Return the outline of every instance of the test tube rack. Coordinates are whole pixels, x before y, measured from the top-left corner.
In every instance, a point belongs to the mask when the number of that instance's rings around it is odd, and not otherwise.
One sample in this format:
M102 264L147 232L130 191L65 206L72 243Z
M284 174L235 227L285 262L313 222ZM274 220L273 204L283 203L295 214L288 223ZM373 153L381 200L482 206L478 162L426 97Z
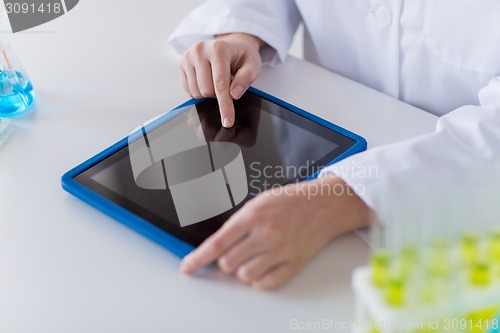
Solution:
M395 254L383 249L373 249L369 266L356 269L353 275L352 284L357 300L357 324L354 329L355 333L386 333L409 332L435 333L439 332L466 333L500 333L500 229L494 229L480 235L472 231L463 232L454 240L434 238L425 246L419 248L411 246L403 247Z

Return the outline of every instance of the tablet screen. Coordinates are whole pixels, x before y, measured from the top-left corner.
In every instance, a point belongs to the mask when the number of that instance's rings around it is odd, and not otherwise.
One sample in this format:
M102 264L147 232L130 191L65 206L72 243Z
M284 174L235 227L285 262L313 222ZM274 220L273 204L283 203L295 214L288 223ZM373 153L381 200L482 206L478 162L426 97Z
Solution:
M156 226L193 246L197 246L220 227L228 218L248 200L266 190L306 179L355 144L353 140L255 94L248 92L235 103L236 118L234 128L226 129L221 126L218 105L216 99L207 99L195 105L189 106L173 118L154 128L142 127L139 131L140 135L131 135L127 145L75 177L77 182Z

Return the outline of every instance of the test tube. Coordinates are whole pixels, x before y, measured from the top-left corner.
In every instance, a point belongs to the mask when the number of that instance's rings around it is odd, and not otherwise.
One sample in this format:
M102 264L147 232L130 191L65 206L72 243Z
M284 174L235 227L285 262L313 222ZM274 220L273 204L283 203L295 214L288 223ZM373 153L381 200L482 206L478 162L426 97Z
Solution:
M479 236L477 232L470 229L465 229L460 242L461 253L464 261L467 266L471 266L478 258L479 254L479 240L480 242Z
M390 258L386 243L386 226L382 223L377 215L373 214L371 220L371 238L372 252L370 260L370 263L372 271L372 280L375 285L380 288L386 284L389 273L390 262Z
M465 266L464 269L470 269L473 264L479 259L480 254L481 226L481 219L476 213L481 210L480 207L477 207L475 198L472 194L471 187L470 185L468 190L462 190L462 196L466 197L467 204L466 206L464 200L458 202L463 211L464 207L468 207L468 210L464 211L461 218L461 226L462 232L460 240L460 252L462 261Z
M399 276L393 276L389 278L387 285L385 289L385 300L387 304L392 307L399 307L404 305L406 301L405 298L405 281L403 277Z
M387 237L388 229L390 229L389 221L387 219L384 208L380 213L371 215L371 240L372 250L370 262L372 273L372 281L376 287L383 288L386 284L388 280L390 266L391 264L391 258L388 249L388 241ZM384 207L391 203L388 202L386 187L381 185L379 194L382 205Z
M428 199L426 203L425 216L425 261L425 272L423 275L424 281L421 295L423 303L439 303L441 307L451 307L451 300L457 287L457 281L453 273L456 267L453 260L453 238L454 228L456 224L454 211L455 193L450 193L450 189L454 183L453 179L449 176L445 175L441 175L435 181L431 190L434 193L427 198L438 198L433 200Z
M485 259L490 263L493 272L497 272L496 276L500 277L500 207L498 204L498 190L495 184L489 184L483 196L485 219L487 222L487 227L488 233L484 240L484 245ZM500 163L498 163L498 167L500 168Z
M491 259L496 265L500 265L500 228L496 228L491 231L489 242L489 255Z
M411 305L417 297L418 291L418 282L415 277L416 262L418 255L417 243L420 229L422 225L420 216L423 207L416 205L420 200L412 200L412 198L423 195L418 186L411 189L400 187L401 185L395 182L387 196L392 199L392 204L388 206L388 210L386 216L388 223L387 237L388 241L388 251L393 259L391 265L387 285L385 289L385 300L388 305L392 307L398 307ZM405 195L405 206L399 205L399 199Z
M491 281L491 267L490 263L486 260L478 260L472 264L470 271L470 282L473 286L478 287L485 287L489 285Z

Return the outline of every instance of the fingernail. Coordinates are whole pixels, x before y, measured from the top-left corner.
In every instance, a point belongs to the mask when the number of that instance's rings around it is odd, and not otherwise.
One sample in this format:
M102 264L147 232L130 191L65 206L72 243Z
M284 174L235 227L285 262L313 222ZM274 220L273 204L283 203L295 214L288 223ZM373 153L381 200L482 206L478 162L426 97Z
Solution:
M232 122L229 117L225 117L223 120L223 127L228 128L232 126Z
M242 86L238 85L232 89L232 92L231 92L234 99L238 99L242 96L244 92L244 88Z

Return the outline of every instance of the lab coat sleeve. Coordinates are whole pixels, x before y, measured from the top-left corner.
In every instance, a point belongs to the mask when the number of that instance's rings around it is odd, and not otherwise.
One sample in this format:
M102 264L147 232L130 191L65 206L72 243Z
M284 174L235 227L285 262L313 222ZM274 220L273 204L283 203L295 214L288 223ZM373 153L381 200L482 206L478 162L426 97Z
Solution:
M300 14L293 0L269 0L265 1L245 0L208 0L207 2L194 10L184 19L170 37L169 42L180 54L198 41L212 39L215 35L235 32L251 34L258 37L267 44L261 51L263 64L274 65L284 61L295 32L300 21Z
M480 106L464 106L449 113L438 120L436 132L402 142L375 148L348 158L322 170L320 177L334 174L339 176L380 216L388 221L412 216L415 220L439 218L434 214L449 218L451 213L463 221L479 219L478 213L500 218L498 201L500 184L500 77L497 77L479 92Z

